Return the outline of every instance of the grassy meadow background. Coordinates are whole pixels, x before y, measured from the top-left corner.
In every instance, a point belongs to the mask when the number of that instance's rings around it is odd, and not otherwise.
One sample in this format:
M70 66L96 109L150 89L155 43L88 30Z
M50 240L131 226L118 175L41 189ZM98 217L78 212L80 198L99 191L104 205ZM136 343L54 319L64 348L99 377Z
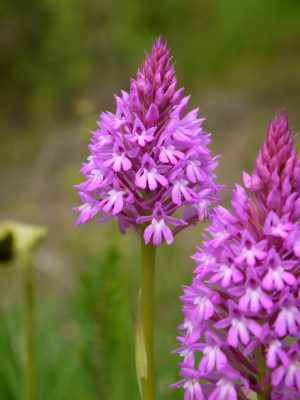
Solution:
M156 35L166 37L174 57L179 82L192 96L190 108L200 106L206 130L213 133L211 147L214 154L222 154L218 171L219 181L228 185L224 193L224 204L228 204L233 182L241 182L241 170L251 170L257 152L264 139L265 127L278 111L288 109L291 126L296 134L300 129L300 2L296 0L213 0L209 1L179 0L2 0L0 4L0 123L0 221L10 219L49 226L49 235L37 255L36 264L38 390L40 400L108 400L138 399L134 362L133 325L139 281L139 242L132 232L123 237L118 233L115 221L100 225L92 222L79 228L74 226L76 215L71 209L77 204L77 196L71 186L82 181L78 171L88 152L89 131L95 128L99 110L115 110L113 94L129 87L129 77L134 75ZM176 347L176 327L181 321L179 297L182 285L190 281L193 264L189 257L200 242L203 226L198 226L179 235L172 246L161 245L157 256L156 350L159 399L182 399L182 391L170 389L169 385L177 380L177 357L169 353ZM18 271L14 266L2 266L0 273L0 400L20 400L20 331ZM300 149L299 136L296 140Z

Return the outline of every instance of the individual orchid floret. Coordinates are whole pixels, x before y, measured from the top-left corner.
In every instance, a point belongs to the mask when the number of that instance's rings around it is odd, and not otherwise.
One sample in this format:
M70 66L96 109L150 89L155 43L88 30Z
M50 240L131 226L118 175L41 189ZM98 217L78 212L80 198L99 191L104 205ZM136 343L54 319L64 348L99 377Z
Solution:
M199 371L208 373L216 370L218 371L224 368L228 363L227 357L222 350L222 343L219 338L210 332L206 332L205 337L205 343L198 346L198 350L202 350L203 356L199 364Z
M184 379L183 379L179 382L178 383L173 385L173 387L183 387L185 391L185 400L203 400L205 399L201 384L199 383L199 379L201 375L201 373L188 367L184 366L183 367L181 371L181 374Z
M299 336L300 328L300 316L299 299L295 298L290 292L288 297L281 301L281 306L274 324L274 328L276 333L277 333L278 337L295 336Z
M215 324L216 328L220 329L224 328L228 328L227 343L233 347L238 347L239 343L243 343L245 345L249 343L251 332L255 337L259 338L262 332L261 327L254 319L248 318L244 316L245 313L240 311L240 310L233 302L229 301L228 306L230 313L229 317L222 319Z
M300 394L300 352L299 343L294 342L290 347L289 351L283 354L281 358L281 362L279 366L273 371L272 376L272 384L276 387L280 387L284 386L288 388L295 388Z
M264 265L264 269L266 272L262 280L262 287L265 289L270 291L275 289L279 291L284 289L288 285L293 286L296 282L296 278L292 272L290 272L299 262L295 260L285 260L281 258L274 248L271 248L268 254L268 257L265 261Z
M233 245L234 251L239 255L235 258L236 264L242 264L245 262L248 266L252 267L256 264L257 260L263 260L266 254L264 250L266 246L266 241L256 242L251 236L248 230L243 230L241 234L242 235L241 240L241 244L240 249Z
M256 392L259 399L294 400L300 398L300 195L300 164L285 114L280 114L268 128L266 140L259 154L252 175L244 173L244 187L237 184L233 192L231 212L220 206L216 208L202 245L193 257L197 265L192 284L184 287L184 294L181 298L183 305L184 323L179 326L181 347L188 356L181 365L181 371L188 371L188 377L175 386L187 387L192 377L193 387L201 382L203 400L248 399L248 391ZM196 399L190 392L189 399Z
M120 96L116 96L116 112L101 112L98 130L93 131L89 149L91 153L81 169L86 178L84 182L76 186L82 205L74 209L80 213L76 223L82 224L98 215L101 222L111 218L117 218L122 232L131 226L147 242L152 241L156 246L164 242L171 243L174 235L187 226L209 218L212 206L219 200L219 193L221 186L216 184L214 172L217 166L217 158L211 156L208 146L210 142L210 135L203 130L202 125L204 119L198 117L199 110L195 109L184 115L190 96L183 97L184 90L176 88L177 82L169 51L165 42L160 37L155 42L142 67L138 71L136 78L130 80L129 92L122 91ZM157 203L163 208L164 218L152 218L157 210ZM180 230L170 219L175 212L181 222Z
M245 393L247 394L249 390L249 386L247 381L243 377L243 376L238 373L234 370L229 367L227 367L222 370L222 376L216 383L215 388L208 398L208 400L237 400L240 398L245 398L243 392L241 392L239 385L236 384L237 381L241 381L243 386L245 387Z
M139 224L144 223L151 221L151 224L147 226L144 232L144 239L146 244L148 244L153 236L153 243L158 246L162 241L162 236L168 245L173 242L173 235L171 229L165 224L168 223L174 226L184 226L187 224L185 221L167 215L164 211L161 203L157 202L155 206L154 211L152 215L138 218L137 221Z

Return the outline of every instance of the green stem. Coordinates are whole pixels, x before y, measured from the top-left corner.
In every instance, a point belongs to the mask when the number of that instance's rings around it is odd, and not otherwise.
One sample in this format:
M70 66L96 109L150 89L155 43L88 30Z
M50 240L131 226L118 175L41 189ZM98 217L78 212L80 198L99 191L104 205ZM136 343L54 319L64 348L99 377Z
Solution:
M256 357L258 373L258 381L259 383L263 382L264 379L267 372L266 360L264 356L263 349L263 347L258 347L256 351ZM257 393L257 400L269 400L270 398L270 394L269 385L267 385L261 390L262 391Z
M146 376L141 379L141 394L142 400L155 400L155 393L154 360L154 309L155 287L155 255L156 249L153 244L145 245L144 241L142 238L141 251L141 301L140 305L141 321L141 330L144 343L146 374Z
M22 399L25 400L36 400L35 371L34 337L34 275L32 259L33 256L30 250L22 252L19 256L21 279L21 297L22 305L21 303L22 315L22 342L23 348L22 371L23 386Z

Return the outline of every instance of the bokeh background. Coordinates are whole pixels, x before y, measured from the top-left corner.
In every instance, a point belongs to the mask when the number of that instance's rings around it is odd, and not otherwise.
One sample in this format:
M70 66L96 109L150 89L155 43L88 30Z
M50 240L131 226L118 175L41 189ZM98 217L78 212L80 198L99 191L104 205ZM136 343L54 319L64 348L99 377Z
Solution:
M114 94L122 88L128 89L129 77L133 75L156 36L163 35L172 49L179 83L192 95L191 107L200 106L206 130L213 133L211 147L214 154L222 154L218 171L219 181L228 185L224 193L224 204L228 204L234 182L241 182L241 170L251 170L257 152L264 139L266 124L281 110L288 110L291 127L296 135L300 127L300 2L296 0L215 0L207 1L185 0L0 0L0 78L1 84L0 105L0 220L12 219L49 226L49 235L36 258L38 389L40 400L105 400L138 399L134 362L132 333L138 287L139 242L132 232L121 238L113 221L101 226L93 222L78 228L74 226L75 215L71 209L78 201L72 186L82 180L77 170L88 154L87 145L100 110L114 110ZM162 246L158 251L157 279L156 352L159 399L181 399L183 394L168 387L177 380L177 357L169 353L176 347L176 328L181 320L179 297L182 285L190 281L193 264L189 257L200 242L203 225L180 234L172 246ZM19 281L17 268L0 267L0 399L20 399Z

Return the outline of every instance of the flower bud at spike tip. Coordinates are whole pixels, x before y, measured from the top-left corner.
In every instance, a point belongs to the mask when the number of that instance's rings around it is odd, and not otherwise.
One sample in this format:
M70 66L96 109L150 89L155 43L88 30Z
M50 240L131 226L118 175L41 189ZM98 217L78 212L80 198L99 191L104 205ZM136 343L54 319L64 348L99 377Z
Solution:
M140 236L145 236L145 243L151 241L157 246L163 242L172 243L174 234L186 227L208 217L212 205L219 200L220 185L216 185L214 171L217 166L216 157L212 157L208 148L210 137L202 128L203 119L199 119L197 109L184 114L190 97L183 97L183 89L176 89L177 82L167 44L159 37L155 42L142 67L138 71L136 79L131 79L129 92L122 91L120 96L116 96L116 112L102 112L98 124L99 128L93 132L89 148L91 153L81 169L86 178L84 182L76 186L82 204L74 209L80 213L76 224L82 224L96 216L101 216L99 223L111 218L117 218L122 233L129 227L134 227ZM178 218L172 217L175 212Z
M285 112L277 117L268 127L266 140L259 152L253 174L244 173L244 188L237 185L232 194L232 213L222 207L217 207L202 246L193 257L197 265L191 286L185 287L182 297L184 321L179 327L180 348L176 350L182 357L180 374L183 379L173 387L184 387L185 398L191 400L229 400L246 399L256 393L257 399L290 400L300 398L300 229L299 221L300 208L300 160L297 155Z

